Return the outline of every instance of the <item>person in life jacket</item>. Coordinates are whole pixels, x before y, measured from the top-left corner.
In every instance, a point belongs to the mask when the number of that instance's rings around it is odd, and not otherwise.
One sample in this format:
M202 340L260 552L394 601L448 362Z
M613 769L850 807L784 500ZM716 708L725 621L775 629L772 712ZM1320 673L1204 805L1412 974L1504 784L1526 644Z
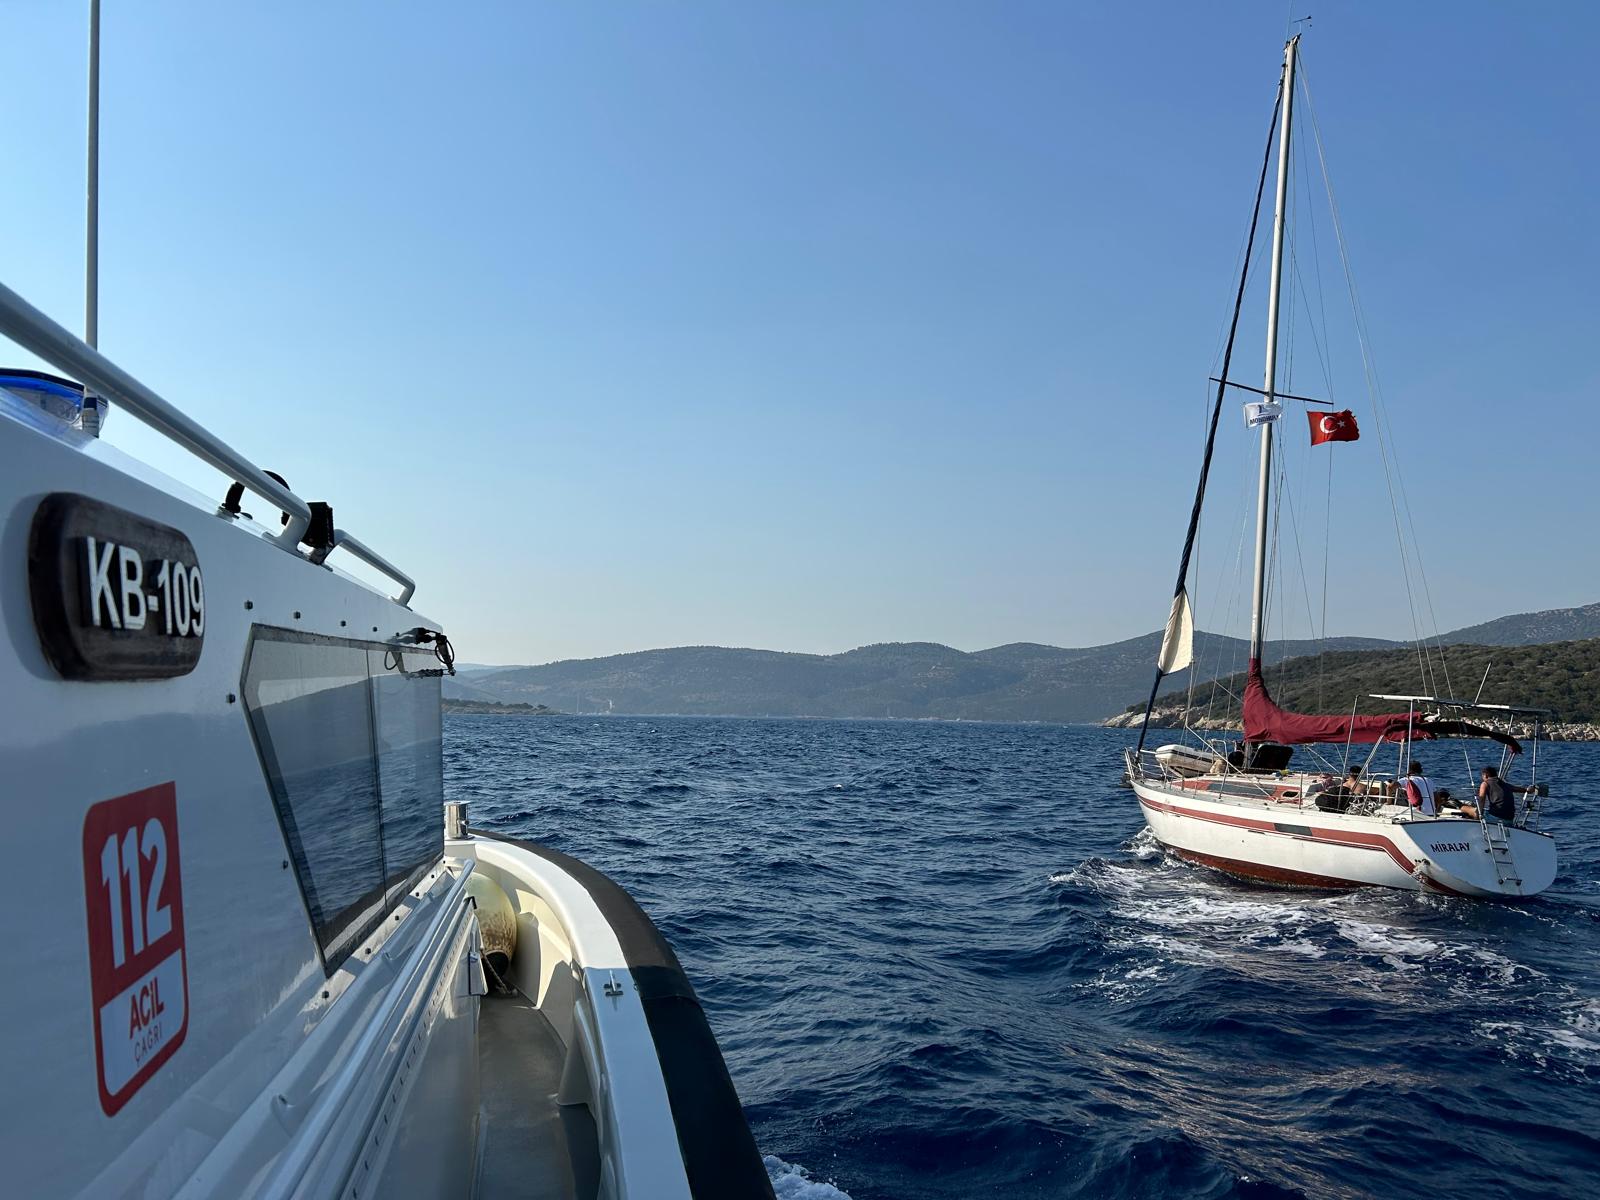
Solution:
M1409 805L1422 815L1431 817L1437 815L1437 807L1435 797L1435 784L1423 774L1422 766L1415 759L1408 764L1406 775L1402 780L1399 791Z
M1516 817L1516 795L1530 793L1543 794L1542 785L1516 785L1500 778L1495 767L1486 765L1481 772L1481 782L1478 790L1479 810L1485 817L1507 824L1514 822Z

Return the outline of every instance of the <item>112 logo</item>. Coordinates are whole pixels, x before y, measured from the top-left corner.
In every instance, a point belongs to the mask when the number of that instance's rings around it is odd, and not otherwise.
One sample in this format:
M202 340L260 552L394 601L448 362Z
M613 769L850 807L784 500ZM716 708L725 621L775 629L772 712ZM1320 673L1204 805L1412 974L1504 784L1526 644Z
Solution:
M88 810L82 831L91 984L101 1106L108 1116L116 1113L180 1047L187 1029L188 1003L180 855L175 785L170 782L95 804Z

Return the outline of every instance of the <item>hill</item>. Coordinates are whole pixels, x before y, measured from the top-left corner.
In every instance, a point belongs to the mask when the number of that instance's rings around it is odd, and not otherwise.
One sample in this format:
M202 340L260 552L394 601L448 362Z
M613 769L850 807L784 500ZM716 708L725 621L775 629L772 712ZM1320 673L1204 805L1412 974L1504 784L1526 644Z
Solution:
M924 718L1072 723L1097 721L1147 697L1161 635L1155 632L1107 645L1073 648L1018 642L969 653L935 643L884 643L829 655L703 646L662 649L523 667L475 667L463 678L445 680L445 698L480 702L542 704L569 712L813 717ZM1594 623L1593 636L1600 637L1600 603L1586 607L1514 615L1444 636L1446 642L1464 641L1470 633L1518 647ZM1342 695L1326 675L1333 657L1360 651L1395 651L1402 656L1415 654L1400 643L1370 638L1333 638L1321 643L1300 640L1268 643L1268 665L1327 650L1321 664L1326 696ZM1194 656L1204 677L1243 666L1247 649L1243 640L1197 631ZM1476 687L1483 663L1457 665L1450 652L1458 688ZM1170 691L1186 688L1188 673L1177 673L1166 682ZM1395 680L1415 679L1414 658L1411 671L1395 673ZM1394 683L1368 690L1397 690Z
M1147 691L1160 638L1154 633L1111 645L1071 649L1022 642L970 653L934 643L894 643L866 646L833 656L717 647L682 647L473 673L468 680L445 680L445 697L486 702L541 703L570 712L814 717L927 718L1009 721L1090 722ZM1197 635L1197 655L1203 663L1242 661L1242 641L1203 633ZM1272 644L1268 662L1311 651L1315 644L1299 641ZM1393 645L1376 639L1332 639L1342 649Z
M1547 708L1563 723L1600 723L1600 637L1528 646L1455 645L1447 648L1447 661L1458 699L1473 699L1486 669L1490 672L1481 697L1487 703L1504 703ZM1419 668L1415 651L1410 648L1310 656L1282 662L1270 672L1267 682L1274 699L1283 707L1298 711L1348 712L1354 700L1360 713L1395 711L1396 703L1369 699L1372 693L1404 694L1419 689ZM1238 704L1222 697L1242 695L1245 679L1242 672L1220 681L1211 716L1231 723L1238 719ZM1165 720L1175 717L1183 699L1183 691L1164 692L1157 708L1170 708ZM1209 682L1196 689L1197 706L1212 694Z
M1554 609L1502 617L1491 621L1453 631L1442 638L1443 645L1464 644L1502 646L1520 646L1600 638L1600 602L1575 608Z

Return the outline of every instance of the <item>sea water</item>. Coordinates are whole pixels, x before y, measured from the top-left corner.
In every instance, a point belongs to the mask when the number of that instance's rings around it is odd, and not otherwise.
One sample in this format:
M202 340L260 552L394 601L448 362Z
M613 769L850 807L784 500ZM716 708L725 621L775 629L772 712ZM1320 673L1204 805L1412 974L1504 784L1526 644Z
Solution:
M632 891L675 947L717 1033L778 1195L789 1200L974 1197L1597 1196L1600 1175L1600 745L1541 746L1541 776L1552 784L1544 826L1559 838L1562 870L1548 894L1514 905L1375 890L1341 893L1277 890L1233 881L1166 856L1146 831L1131 791L1118 786L1127 730L958 723L455 715L446 717L447 795L472 802L473 823L542 842L590 861ZM1428 766L1446 787L1466 781L1460 746L1439 746Z

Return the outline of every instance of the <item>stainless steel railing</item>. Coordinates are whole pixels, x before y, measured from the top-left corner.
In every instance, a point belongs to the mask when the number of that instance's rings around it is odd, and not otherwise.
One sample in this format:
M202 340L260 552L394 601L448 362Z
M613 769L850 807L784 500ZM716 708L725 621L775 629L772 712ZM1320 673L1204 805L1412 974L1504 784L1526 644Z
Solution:
M465 885L476 864L469 859L450 883L428 923L404 957L391 958L387 949L381 957L393 966L394 976L347 1052L325 1081L318 1084L303 1121L255 1194L263 1200L287 1200L309 1194L355 1194L342 1186L321 1193L307 1184L324 1153L336 1160L326 1166L346 1183L361 1163L357 1150L364 1147L404 1060L403 1055L425 1016L431 986L450 965L447 956L462 921L474 911ZM352 1120L358 1133L341 1150L332 1140L341 1120ZM319 1040L316 1053L330 1053ZM307 1037L308 1046L318 1034Z
M275 503L289 518L286 527L270 539L289 552L299 554L298 545L312 518L309 504L188 416L5 286L0 283L0 331L25 348L181 446L228 477ZM414 580L345 531L335 529L335 545L401 585L395 601L406 607L415 591Z

